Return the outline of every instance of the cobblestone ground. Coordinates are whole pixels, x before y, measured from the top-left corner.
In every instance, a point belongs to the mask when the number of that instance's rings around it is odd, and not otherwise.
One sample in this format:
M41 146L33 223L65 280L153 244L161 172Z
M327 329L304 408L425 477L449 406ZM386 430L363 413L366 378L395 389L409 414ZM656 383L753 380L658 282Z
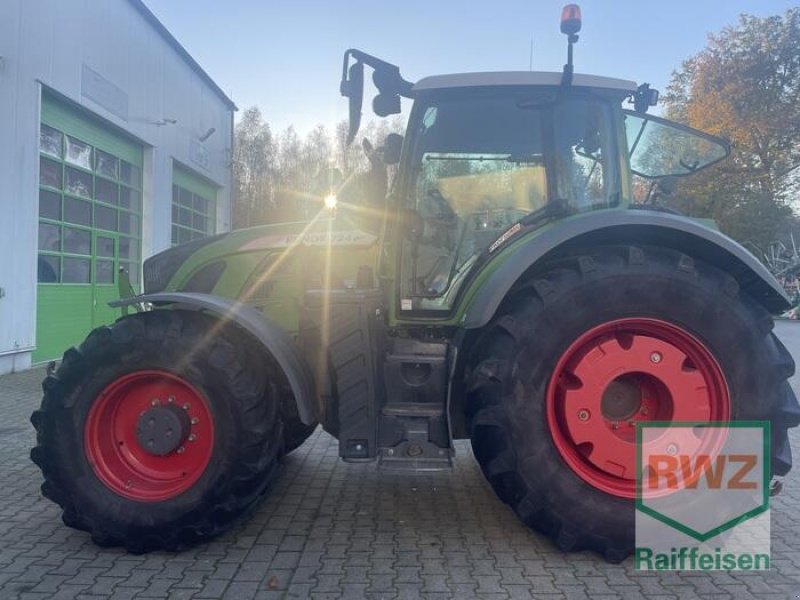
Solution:
M562 554L540 536L527 530L506 506L496 499L474 462L468 444L460 443L454 472L435 475L401 475L378 472L373 465L351 465L338 460L335 439L317 432L305 445L286 458L282 473L268 498L250 520L216 541L179 554L159 553L137 556L95 546L86 535L63 526L57 507L39 496L40 474L27 456L35 438L28 417L40 400L41 369L0 378L0 572L0 598L115 598L227 598L238 600L257 598L620 598L800 598L800 472L787 481L784 491L772 504L772 570L764 573L635 573L631 559L620 565L609 565L593 553ZM800 324L782 324L778 330L800 360ZM800 462L800 431L791 437L796 463Z

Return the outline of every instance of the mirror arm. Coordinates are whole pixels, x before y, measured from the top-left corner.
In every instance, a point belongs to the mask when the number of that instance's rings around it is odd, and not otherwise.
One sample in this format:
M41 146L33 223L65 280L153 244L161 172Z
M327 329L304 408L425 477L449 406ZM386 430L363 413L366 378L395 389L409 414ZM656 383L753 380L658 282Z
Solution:
M400 96L411 98L412 94L413 83L406 80L401 76L399 67L356 49L347 49L344 54L340 90L341 95L349 98L350 112L350 123L347 141L348 146L355 137L359 129L364 88L363 75L364 65L370 66L373 70L373 80L380 96ZM351 66L351 57L354 62ZM397 101L399 107L399 97Z

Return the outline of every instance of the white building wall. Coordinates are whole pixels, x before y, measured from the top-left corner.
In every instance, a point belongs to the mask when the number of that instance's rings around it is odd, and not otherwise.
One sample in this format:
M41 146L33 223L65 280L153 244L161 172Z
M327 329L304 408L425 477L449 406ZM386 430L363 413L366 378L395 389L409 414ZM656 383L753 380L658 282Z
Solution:
M228 231L230 223L232 113L230 107L128 0L1 0L0 5L0 373L27 368L35 341L36 289L36 257L38 222L38 135L42 84L79 104L143 142L145 149L143 228L143 258L170 246L171 230L171 192L173 159L180 162L219 185L217 231ZM203 144L198 139L211 128L217 130Z

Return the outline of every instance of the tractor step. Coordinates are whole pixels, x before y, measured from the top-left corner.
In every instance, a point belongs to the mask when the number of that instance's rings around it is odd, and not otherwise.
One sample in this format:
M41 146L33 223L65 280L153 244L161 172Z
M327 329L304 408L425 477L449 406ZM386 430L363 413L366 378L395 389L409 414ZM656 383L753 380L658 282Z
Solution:
M437 417L442 417L444 414L444 408L440 404L424 403L396 403L392 404L388 404L382 408L382 414L385 416L402 417L422 417L426 418Z
M378 466L382 471L397 472L421 472L448 471L453 469L452 457L453 451L450 449L437 449L439 452L445 453L441 456L429 456L413 457L400 453L408 448L388 449L383 449L379 458Z
M379 467L384 470L399 471L437 471L452 469L453 448L449 433L446 408L447 388L447 361L448 347L445 341L420 341L412 339L395 338L390 340L384 366L386 401L380 412L379 438L381 443L379 450Z
M452 462L453 452L452 448L443 448L430 441L429 423L428 418L412 417L405 420L405 439L392 447L381 449L379 457L379 466L382 470L395 471L438 471L452 469Z

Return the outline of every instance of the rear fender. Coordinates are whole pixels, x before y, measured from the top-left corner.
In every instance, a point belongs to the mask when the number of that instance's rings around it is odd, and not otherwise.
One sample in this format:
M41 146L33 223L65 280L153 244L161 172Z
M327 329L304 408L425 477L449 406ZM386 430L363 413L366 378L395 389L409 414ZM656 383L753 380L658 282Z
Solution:
M300 419L304 424L309 425L315 422L313 410L314 390L313 380L309 367L297 350L289 336L276 324L248 305L226 298L204 293L173 292L147 294L123 299L109 303L112 307L124 307L144 303L150 303L154 305L169 305L183 309L211 312L224 321L234 322L259 341L280 366L289 384L295 398Z
M509 249L509 254L501 252L495 259L503 262L480 283L480 288L471 297L460 324L465 329L481 328L491 320L509 290L526 272L544 258L567 249L608 244L639 244L660 246L676 250L715 266L735 278L741 289L773 314L787 310L791 305L788 295L764 265L742 246L724 234L693 219L660 211L616 209L592 212L559 222L527 240L524 244Z

